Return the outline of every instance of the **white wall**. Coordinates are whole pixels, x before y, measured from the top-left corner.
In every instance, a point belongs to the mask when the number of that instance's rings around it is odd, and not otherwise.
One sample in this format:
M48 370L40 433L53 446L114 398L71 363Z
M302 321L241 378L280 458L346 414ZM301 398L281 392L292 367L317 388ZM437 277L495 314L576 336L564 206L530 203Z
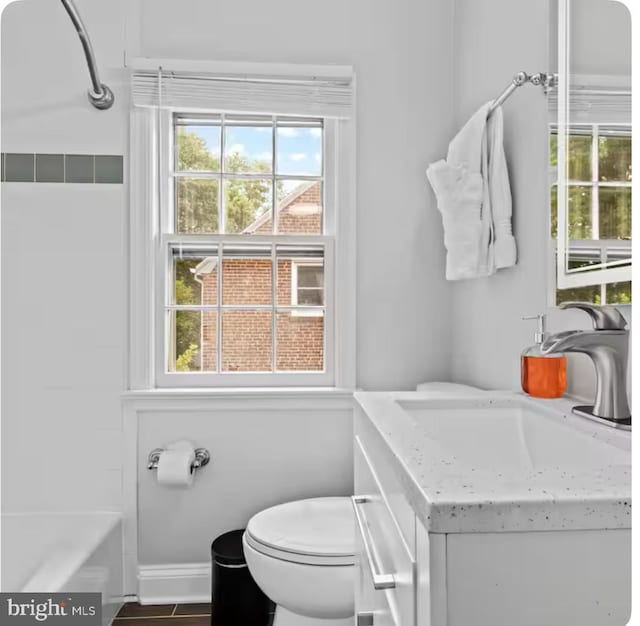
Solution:
M124 387L125 322L126 186L2 183L2 510L89 510L121 508L122 459L120 395ZM122 89L122 3L81 0L77 3L94 38L104 80L117 89L118 98L112 111L98 113L87 104L88 75L77 36L60 3L41 0L27 0L9 5L2 14L2 152L87 153L124 154L128 140L126 120L127 98Z
M3 152L87 153L123 154L128 144L128 79L123 66L125 38L124 27L124 8L127 0L77 0L76 4L90 34L98 62L101 80L116 91L115 106L108 111L98 111L89 105L86 94L90 85L88 71L77 34L60 2L43 0L20 0L8 5L2 13L1 55L2 59L2 148Z
M546 99L541 90L529 85L516 91L504 106L505 128L505 144L513 197L513 225L518 247L518 266L484 279L457 282L451 285L453 308L452 365L454 379L488 388L519 388L519 356L522 349L531 343L534 328L519 318L543 311L546 307L547 271L545 254L548 228L547 119ZM516 72L522 70L532 73L546 70L548 15L546 3L523 0L493 0L485 2L474 0L456 0L455 106L458 123L462 124L481 103L494 99L506 86Z

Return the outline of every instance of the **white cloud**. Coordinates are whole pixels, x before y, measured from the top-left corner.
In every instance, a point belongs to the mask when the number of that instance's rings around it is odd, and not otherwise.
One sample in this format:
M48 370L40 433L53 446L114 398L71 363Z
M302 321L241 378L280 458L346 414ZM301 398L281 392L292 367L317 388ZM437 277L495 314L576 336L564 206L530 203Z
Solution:
M269 150L268 152L264 151L266 152L262 152L255 155L255 159L261 161L270 161L272 156L272 154Z
M246 149L244 145L239 143L237 143L232 145L226 150L229 154L233 153L237 153L241 155L243 155L246 153Z
M291 160L297 162L306 159L306 154L304 153L293 153L288 155Z
M294 137L298 135L298 129L289 127L278 127L278 133L280 136L289 137Z
M309 130L309 134L315 137L321 137L322 135L322 129L320 128L310 128Z
M314 160L318 163L322 162L321 161L321 155L319 152L315 152L317 153L314 153Z

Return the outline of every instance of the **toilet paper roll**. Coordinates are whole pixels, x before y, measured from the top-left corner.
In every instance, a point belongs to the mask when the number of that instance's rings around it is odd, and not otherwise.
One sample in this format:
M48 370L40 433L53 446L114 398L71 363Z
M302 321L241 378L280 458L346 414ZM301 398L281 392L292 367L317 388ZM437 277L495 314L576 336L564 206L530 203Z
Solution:
M190 441L186 440L179 440L168 444L164 447L168 450L195 450L194 445Z
M157 469L157 479L159 484L170 486L184 486L188 487L193 484L195 472L193 468L193 463L195 459L195 451L193 446L186 446L182 445L177 448L170 448L163 451L159 457Z

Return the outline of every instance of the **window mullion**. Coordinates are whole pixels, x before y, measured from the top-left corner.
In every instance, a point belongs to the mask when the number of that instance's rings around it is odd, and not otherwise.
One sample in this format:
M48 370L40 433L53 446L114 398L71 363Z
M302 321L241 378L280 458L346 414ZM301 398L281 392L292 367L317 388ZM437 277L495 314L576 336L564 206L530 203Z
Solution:
M222 327L223 321L222 308L222 277L223 269L222 265L223 259L223 248L224 244L220 244L217 251L218 257L216 280L217 297L216 301L218 306L216 330L216 371L220 374L222 371Z
M224 186L225 180L224 176L225 170L224 163L226 147L226 142L225 138L226 134L225 115L221 114L221 140L220 144L221 148L220 157L220 163L219 167L220 173L218 193L218 233L226 233L226 214Z
M592 135L592 149L591 153L592 163L592 205L591 209L592 217L592 235L593 239L599 239L599 190L598 186L599 174L599 127L594 123Z
M183 171L177 171L173 173L173 177L180 179L180 178L195 179L202 179L215 180L220 178L221 174L219 171L193 170L185 170Z
M277 351L277 251L275 243L271 247L272 271L272 372L275 373L277 369L276 365Z
M607 258L606 248L602 245L600 252L600 261L603 266L606 264ZM606 283L602 283L600 286L601 296L601 304L606 304Z
M272 120L272 199L272 234L276 235L279 231L278 227L279 217L278 205L277 182L276 172L277 166L277 118L274 116Z

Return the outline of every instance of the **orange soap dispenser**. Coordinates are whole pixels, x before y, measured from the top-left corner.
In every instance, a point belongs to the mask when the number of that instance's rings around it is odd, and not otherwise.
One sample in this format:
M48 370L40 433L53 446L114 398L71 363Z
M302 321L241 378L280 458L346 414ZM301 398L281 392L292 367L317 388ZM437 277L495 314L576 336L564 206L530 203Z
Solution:
M546 317L543 313L535 316L524 317L521 319L537 319L538 327L534 337L534 344L523 351L521 357L521 382L523 391L531 396L542 398L557 398L562 396L566 390L566 357L561 354L555 354L543 355L540 348L545 338L545 331Z

